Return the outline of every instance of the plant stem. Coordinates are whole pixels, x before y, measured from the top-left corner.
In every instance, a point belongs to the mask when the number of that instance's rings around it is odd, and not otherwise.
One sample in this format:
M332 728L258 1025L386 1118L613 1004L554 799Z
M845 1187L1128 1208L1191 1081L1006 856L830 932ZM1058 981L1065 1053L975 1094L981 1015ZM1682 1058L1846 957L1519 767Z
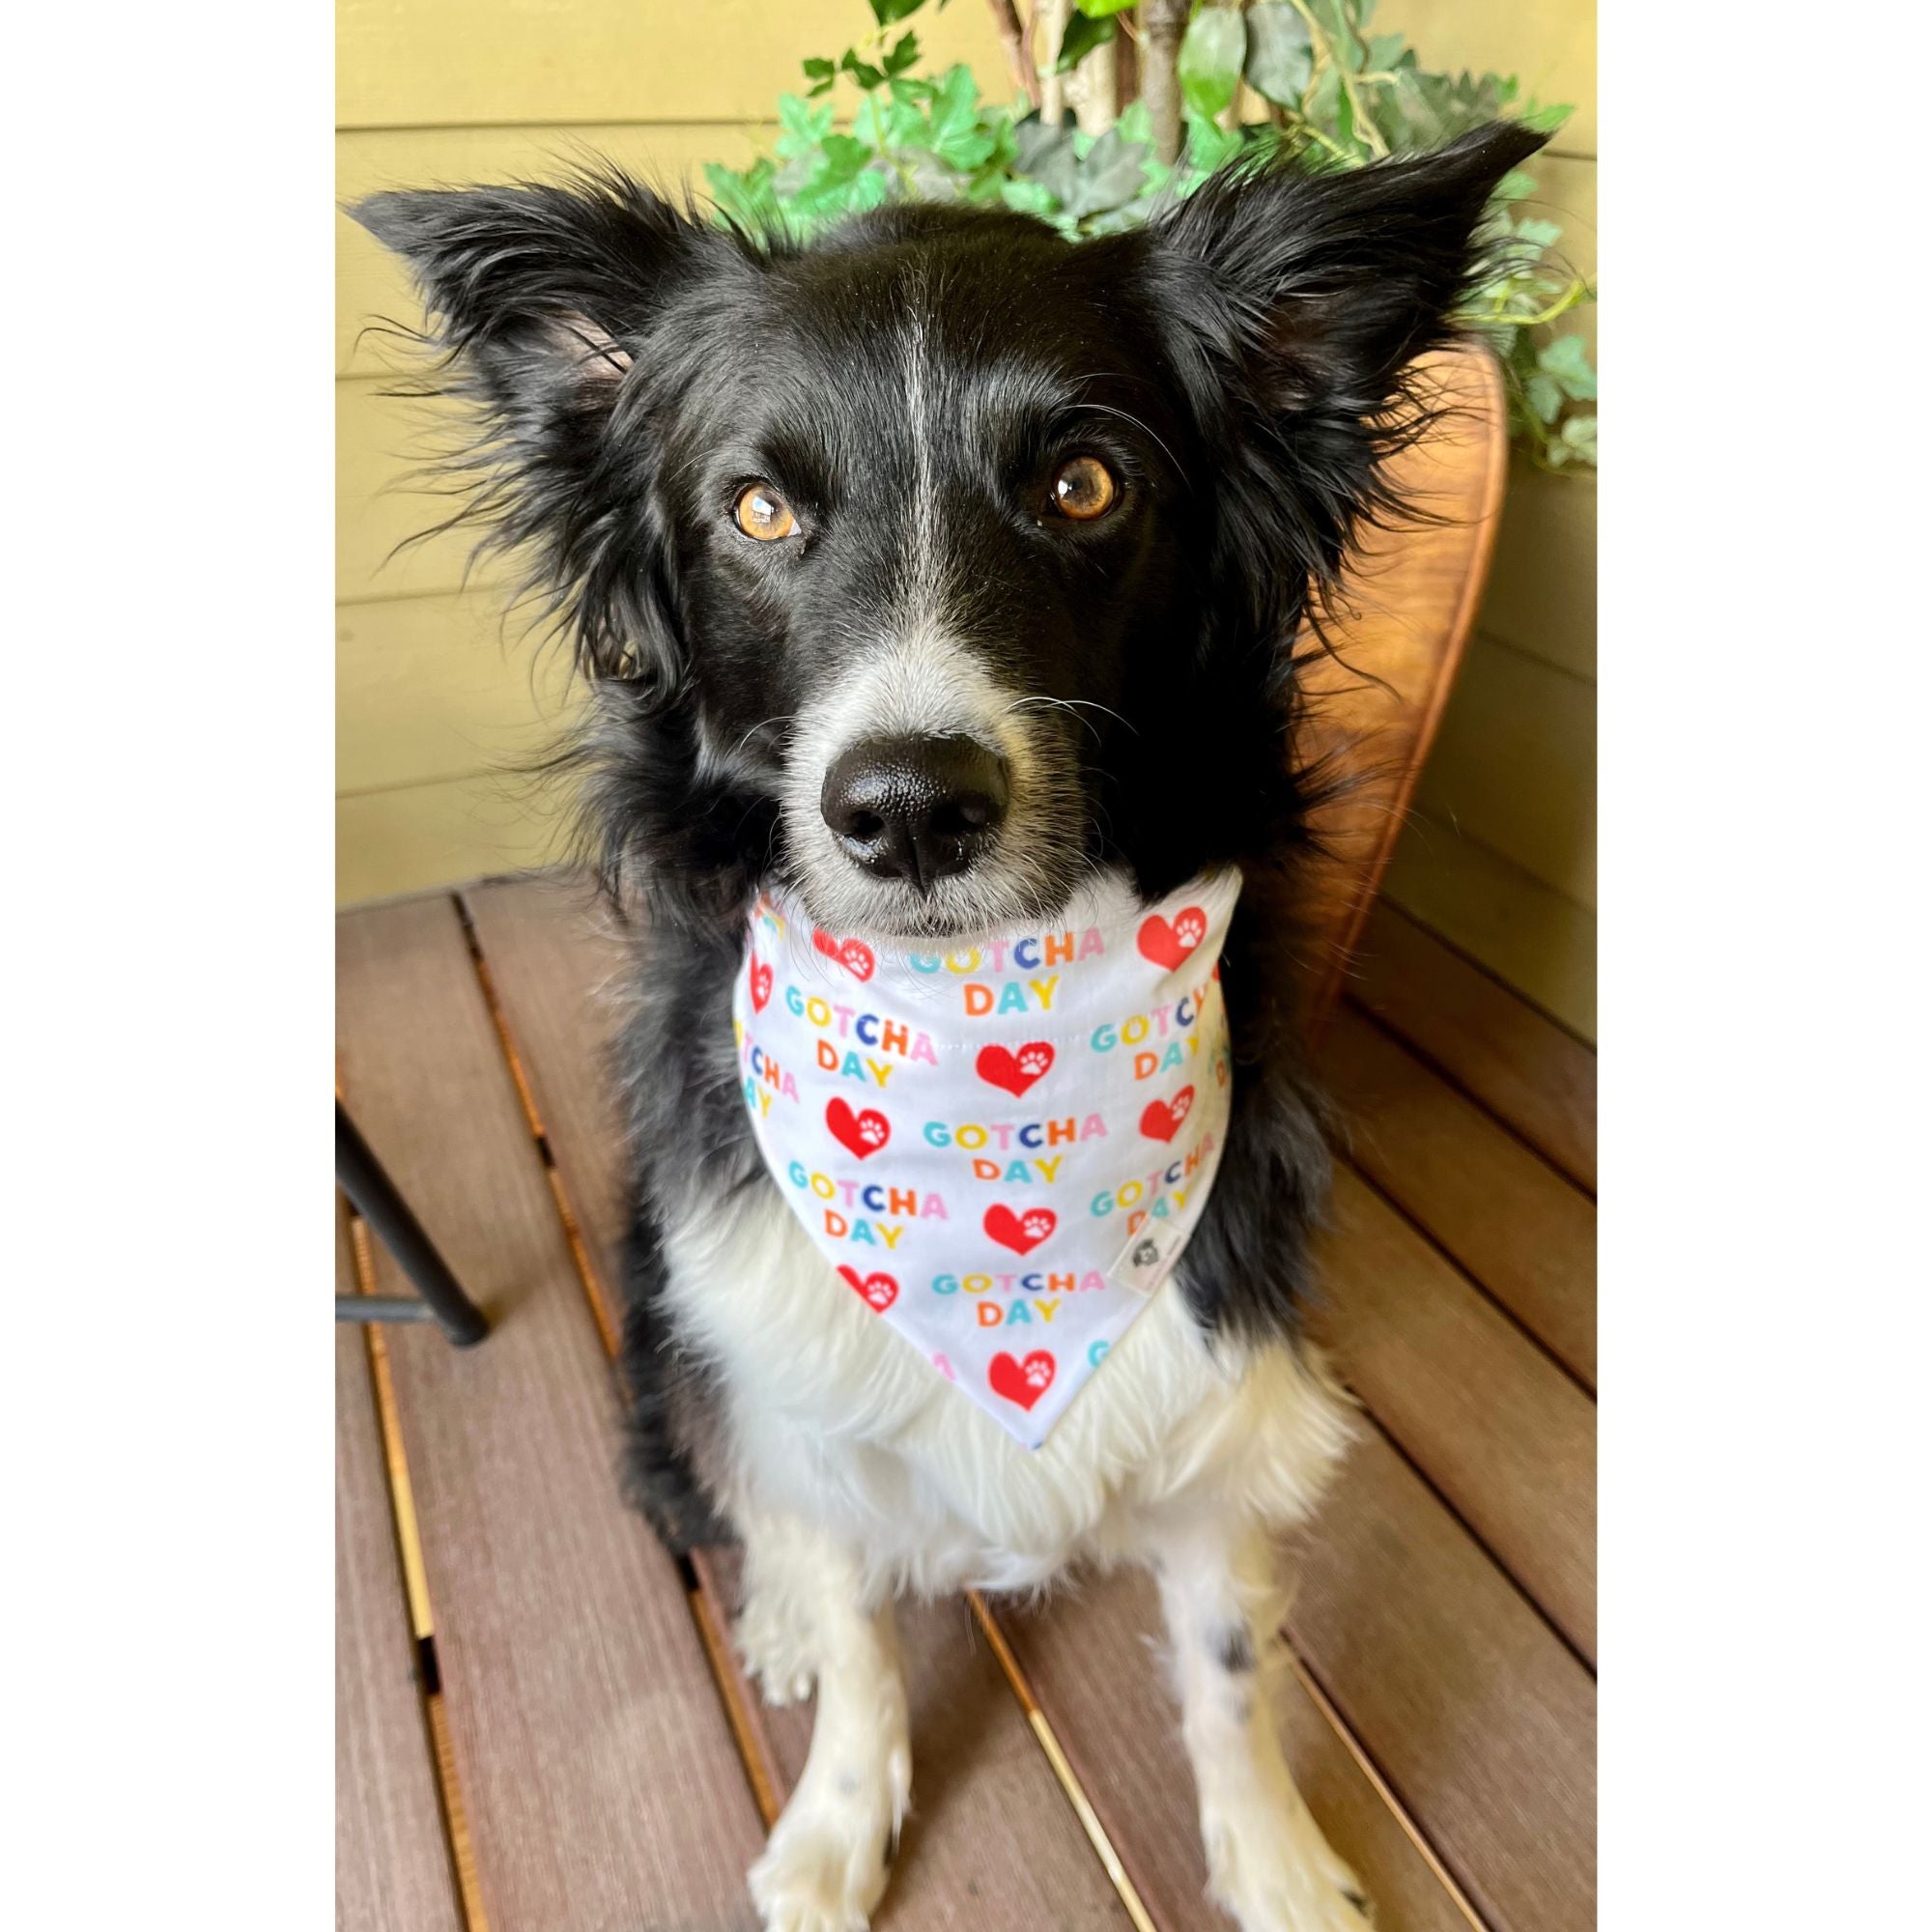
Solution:
M1036 110L1041 105L1041 93L1038 75L1033 64L1013 0L988 0L998 34L1005 47L1016 80Z
M1178 73L1179 53L1189 12L1188 0L1144 0L1141 93L1148 109L1156 159L1166 166L1176 163L1180 156L1182 128L1181 102Z
M1311 43L1335 69L1340 86L1349 97L1357 133L1376 156L1386 156L1390 151L1378 128L1367 112L1361 94L1350 70L1338 57L1333 43L1305 0L1291 0L1309 28Z

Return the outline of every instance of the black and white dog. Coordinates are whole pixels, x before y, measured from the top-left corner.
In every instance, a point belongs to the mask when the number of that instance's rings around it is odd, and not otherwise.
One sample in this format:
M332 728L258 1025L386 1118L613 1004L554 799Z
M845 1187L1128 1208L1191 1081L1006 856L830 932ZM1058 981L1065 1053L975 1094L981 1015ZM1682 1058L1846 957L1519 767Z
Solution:
M1258 1682L1275 1626L1273 1532L1307 1519L1350 1435L1347 1403L1295 1324L1328 1169L1320 1114L1300 1069L1293 934L1311 781L1293 763L1296 633L1362 519L1392 507L1378 465L1416 421L1404 372L1450 329L1489 192L1543 137L1502 123L1432 156L1317 175L1279 160L1219 177L1139 231L1075 243L1020 215L907 205L858 217L806 247L705 225L613 172L549 185L378 194L354 212L417 273L452 386L473 403L482 432L468 465L491 540L519 549L569 632L592 693L582 746L587 815L636 945L619 1059L636 1175L625 1347L640 1488L668 1539L709 1534L715 1508L746 1545L742 1647L774 1700L818 1694L810 1761L750 1880L769 1928L862 1928L881 1893L912 1776L892 1605L897 1593L1039 1586L1083 1560L1146 1562L1158 1575L1214 1893L1246 1932L1360 1932L1369 1908L1295 1793ZM782 890L828 932L951 949L1058 921L1075 895L1109 880L1144 904L1230 867L1243 882L1219 974L1233 1041L1230 1108L1217 1179L1178 1267L1040 1447L1019 1444L854 1296L792 1213L753 1140L730 1009L758 895Z

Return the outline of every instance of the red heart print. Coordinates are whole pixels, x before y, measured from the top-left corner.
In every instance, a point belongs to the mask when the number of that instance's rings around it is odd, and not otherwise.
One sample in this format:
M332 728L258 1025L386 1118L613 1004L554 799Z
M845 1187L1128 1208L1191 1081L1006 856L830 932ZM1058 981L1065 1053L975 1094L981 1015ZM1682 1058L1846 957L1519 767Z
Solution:
M1191 1111L1196 1090L1190 1085L1179 1089L1170 1101L1154 1100L1144 1111L1140 1121L1140 1131L1144 1136L1170 1143Z
M988 1382L994 1393L1029 1411L1052 1383L1056 1370L1055 1358L1048 1350L1033 1350L1021 1361L1003 1350L992 1358L988 1371Z
M980 1079L1017 1097L1022 1095L1050 1069L1056 1057L1054 1045L1044 1041L1032 1041L1021 1045L1016 1052L1003 1045L990 1045L981 1049L975 1063L977 1073Z
M768 1003L773 985L773 966L768 962L759 960L753 953L751 960L750 977L750 990L754 1011L762 1011Z
M1200 907L1189 905L1177 914L1171 925L1161 915L1153 915L1142 923L1138 936L1138 948L1147 958L1169 969L1179 968L1202 941L1207 931L1206 915Z
M813 929L813 945L815 950L838 963L861 981L869 980L875 969L875 959L871 950L856 939L838 939L819 929Z
M829 1130L856 1157L863 1160L884 1148L892 1137L889 1121L876 1110L867 1109L856 1114L841 1095L829 1101L826 1108L826 1123Z
M848 1264L840 1264L838 1271L854 1291L875 1311L883 1312L894 1304L898 1294L898 1285L895 1277L885 1272L875 1272L862 1277L856 1269Z
M984 1231L991 1239L1024 1257L1050 1237L1057 1226L1057 1215L1048 1208L1031 1208L1023 1215L1017 1215L1003 1203L987 1210L983 1220Z

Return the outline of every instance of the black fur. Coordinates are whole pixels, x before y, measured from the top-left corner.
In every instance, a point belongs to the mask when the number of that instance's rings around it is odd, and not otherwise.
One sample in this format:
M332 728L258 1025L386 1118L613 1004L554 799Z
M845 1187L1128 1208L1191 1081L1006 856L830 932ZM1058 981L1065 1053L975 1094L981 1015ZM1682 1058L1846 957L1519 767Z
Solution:
M1064 828L1067 886L1083 857L1122 865L1152 898L1211 865L1238 864L1247 879L1223 970L1236 1061L1233 1121L1218 1180L1179 1277L1204 1330L1256 1340L1292 1334L1328 1170L1321 1115L1300 1069L1299 982L1288 964L1314 779L1289 753L1300 714L1293 639L1335 578L1355 526L1393 511L1380 465L1427 417L1404 381L1410 358L1446 336L1489 189L1543 137L1502 123L1433 156L1314 176L1282 159L1221 176L1143 230L1072 245L1022 215L925 207L883 209L807 247L704 226L613 172L547 186L379 195L354 212L416 269L451 385L475 404L481 435L467 466L491 540L523 547L594 689L591 724L573 756L587 769L586 812L607 884L637 917L640 1002L619 1050L638 1166L625 1360L636 1401L639 1471L673 1537L701 1532L696 1500L675 1472L696 1384L660 1316L655 1231L660 1203L767 1185L740 1101L727 1008L751 894L791 865L778 797L789 718L806 693L875 635L895 585L907 490L902 393L878 346L913 306L928 312L952 439L936 456L957 580L948 619L1008 682L1079 706L1044 714L1079 773L1078 821ZM1092 528L1048 527L1031 512L1044 477L1074 449L1098 453L1123 481L1122 507ZM812 525L810 545L784 560L731 528L729 505L747 480L775 474Z

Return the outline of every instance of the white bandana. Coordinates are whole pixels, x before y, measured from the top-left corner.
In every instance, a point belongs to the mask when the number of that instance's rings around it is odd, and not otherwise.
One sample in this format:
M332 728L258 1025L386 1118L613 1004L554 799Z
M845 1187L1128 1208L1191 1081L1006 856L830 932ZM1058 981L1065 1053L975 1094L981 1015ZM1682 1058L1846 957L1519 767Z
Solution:
M1117 880L1082 890L1051 931L1012 933L956 952L888 951L816 930L799 903L764 895L751 913L749 957L734 988L733 1015L745 1098L763 1157L782 1196L851 1290L1028 1448L1037 1448L1095 1368L1161 1287L1197 1223L1213 1180L1229 1120L1231 1063L1218 964L1241 881L1234 869L1202 877L1147 910Z

